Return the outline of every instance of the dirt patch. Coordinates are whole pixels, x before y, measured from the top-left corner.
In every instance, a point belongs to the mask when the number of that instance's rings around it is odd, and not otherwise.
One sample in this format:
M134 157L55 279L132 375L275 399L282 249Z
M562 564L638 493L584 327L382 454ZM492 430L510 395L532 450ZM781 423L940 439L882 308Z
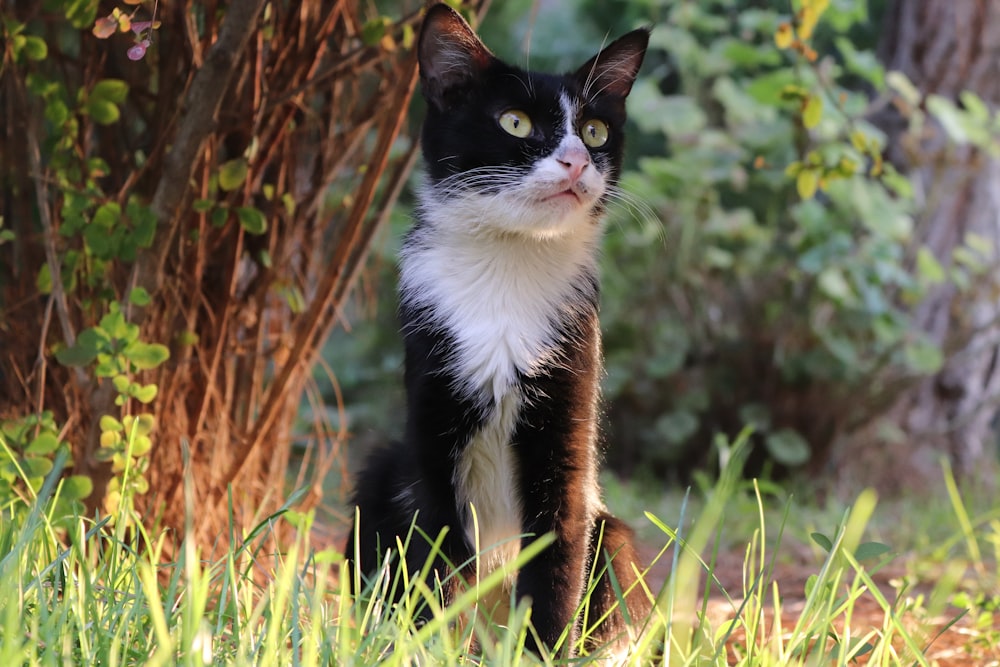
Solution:
M914 640L929 664L938 667L1000 667L1000 613L985 614L963 613L962 609L950 606L938 615L929 614L919 602L927 599L934 582L919 582L909 587L904 599L894 605L900 623ZM786 636L805 612L805 590L809 577L818 572L819 567L804 550L797 562L776 563L771 581L776 582L780 597L781 617L776 627L772 589L769 584L761 620L754 633L756 645L777 645L776 629ZM723 553L716 563L706 616L713 629L718 629L736 616L743 601L744 553ZM870 591L856 600L850 613L850 629L847 636L855 640L875 632L870 641L875 642L891 624L882 605ZM898 583L907 574L902 564L878 571L873 578L884 598L890 601L897 600ZM735 665L747 651L747 631L739 625L727 641L727 662ZM650 583L658 588L669 574L670 559L668 554L652 566ZM893 646L902 663L915 662L913 653L894 632ZM845 635L845 614L840 614L835 621L836 632L842 639ZM648 547L639 549L649 563L656 555L657 549ZM865 665L869 663L870 655L862 655L848 664Z

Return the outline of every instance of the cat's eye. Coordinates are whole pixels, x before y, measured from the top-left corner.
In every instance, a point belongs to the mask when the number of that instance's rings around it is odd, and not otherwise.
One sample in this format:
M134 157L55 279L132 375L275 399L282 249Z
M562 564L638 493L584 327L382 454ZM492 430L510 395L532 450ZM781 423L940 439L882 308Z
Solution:
M603 121L596 119L592 119L585 122L580 130L581 137L585 144L593 148L597 148L602 146L607 143L609 136L609 131L608 127Z
M512 109L503 112L499 118L499 125L508 133L519 138L525 138L531 133L532 127L532 123L527 114L519 110Z

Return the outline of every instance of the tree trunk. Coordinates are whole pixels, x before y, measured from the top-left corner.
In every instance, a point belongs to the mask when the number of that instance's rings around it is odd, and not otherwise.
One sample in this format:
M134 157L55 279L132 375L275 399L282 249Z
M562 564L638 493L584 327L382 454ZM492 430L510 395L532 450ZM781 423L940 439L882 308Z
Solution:
M873 485L888 490L919 487L942 480L941 459L947 460L959 477L992 485L997 469L997 438L992 424L1000 398L1000 271L1000 161L980 146L953 141L938 122L930 121L915 132L895 105L875 119L889 137L889 159L912 180L921 212L914 231L913 252L925 245L947 271L957 267L953 252L966 244L970 234L978 236L992 248L992 255L983 258L988 268L974 276L968 289L949 284L938 285L912 311L912 325L943 348L945 361L938 373L919 382L876 424L872 424L837 453L837 471L842 486ZM994 116L1000 106L1000 0L893 0L884 19L880 56L887 70L904 73L926 99L933 94L963 106L959 95L966 90L980 97Z

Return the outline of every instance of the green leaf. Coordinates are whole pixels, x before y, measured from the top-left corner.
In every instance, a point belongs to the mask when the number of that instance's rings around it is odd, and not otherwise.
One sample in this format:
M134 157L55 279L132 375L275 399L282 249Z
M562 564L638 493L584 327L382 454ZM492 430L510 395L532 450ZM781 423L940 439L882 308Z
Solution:
M804 594L806 599L810 599L815 588L816 584L818 580L818 575L814 574L810 574L807 579L804 586ZM816 532L812 535L818 535Z
M67 105L61 100L56 99L47 104L45 110L45 118L53 125L58 128L62 126L69 118L69 111Z
M112 229L120 223L121 219L121 206L116 202L107 202L98 207L95 211L90 224L99 227L103 230L107 231Z
M117 303L114 303L115 309L103 316L100 322L100 327L111 339L126 340L134 339L134 335L138 332L138 328L135 324L130 324L125 318L123 313L117 308Z
M886 74L885 80L889 87L893 89L912 107L918 107L921 98L921 94L919 90L910 80L906 75L899 71L892 71Z
M226 222L228 215L228 207L220 206L211 211L210 220L213 227L222 227Z
M129 90L129 86L124 80L109 78L97 82L89 95L89 99L94 99L103 100L115 104L119 104L125 101Z
M69 0L62 3L66 18L72 24L74 28L81 29L88 28L94 23L99 3L92 0Z
M854 301L855 295L853 290L847 281L842 271L836 267L831 266L822 270L818 277L818 286L825 295L837 301L844 303L849 303Z
M155 428L155 418L150 413L142 413L134 417L126 417L127 428L131 431L134 427L136 435L148 435Z
M61 498L72 501L75 500L81 500L90 496L93 490L93 485L92 481L88 476L82 475L72 475L63 480L60 495Z
M689 411L681 410L676 410L658 417L655 423L656 432L669 443L674 444L682 443L694 434L697 430L699 423L698 417Z
M972 119L980 123L987 123L990 119L990 110L981 97L970 91L966 90L959 93L959 99L963 107Z
M796 177L796 186L799 196L804 200L811 199L815 194L818 188L819 180L819 173L817 169L809 167L803 167L798 173Z
M131 382L126 375L115 375L112 379L112 385L119 394L124 394L128 392Z
M94 459L100 462L105 462L110 461L117 453L117 449L110 447L99 447L94 453Z
M132 239L137 246L143 248L147 248L151 246L155 237L156 223L155 217L146 209L148 215L141 215L138 219L134 221L134 226L132 234Z
M258 209L251 207L238 207L236 210L238 218L242 227L250 234L255 235L260 235L266 232L267 228L267 220L263 213Z
M388 28L392 25L391 19L385 16L380 16L366 22L362 27L361 32L361 36L363 43L367 46L375 46L387 33Z
M225 191L231 191L241 186L248 174L248 164L245 158L241 157L226 162L220 167L219 176L219 186Z
M94 369L95 376L100 377L112 377L125 371L122 367L122 361L119 355L102 354L98 355L97 359L98 363Z
M142 287L134 287L129 294L129 301L134 305L142 307L147 306L151 303L151 297L146 289Z
M918 250L916 266L918 275L929 284L938 284L944 282L946 277L944 269L932 252L927 246L923 246Z
M189 346L197 344L199 342L200 338L197 333L189 330L185 330L178 333L175 339L176 343L181 346Z
M100 430L107 432L120 432L124 430L124 425L114 417L110 415L103 415L99 421Z
M972 232L967 232L964 237L964 242L967 246L985 257L991 257L994 253L993 242L988 238L982 235Z
M124 348L123 354L135 367L141 370L152 369L157 367L169 358L169 350L165 345L159 344L150 344L139 341L134 341Z
M140 386L135 384L130 387L130 395L143 404L148 404L154 400L158 392L158 387L154 384Z
M59 362L67 366L82 366L92 363L97 357L98 353L108 345L108 338L92 328L87 328L79 335L75 344L71 347L60 350L55 355Z
M206 212L212 209L215 204L214 200L208 199L196 199L192 204L192 210L196 212L201 213Z
M408 23L403 25L402 42L403 49L408 49L412 48L415 41L415 32L412 25Z
M120 117L120 110L116 104L107 100L101 99L89 99L84 109L96 123L103 125L109 125L118 121Z
M96 225L90 224L83 229L83 237L86 243L87 248L96 258L104 260L110 260L115 258L118 254L120 237Z
M48 432L44 432L35 437L25 450L25 454L39 455L44 456L52 453L59 447L59 441L56 435Z
M152 447L152 441L147 435L137 435L132 443L131 452L133 456L138 457L148 454Z
M864 542L859 545L855 552L855 558L860 561L878 558L883 555L890 552L891 548L885 544L877 542Z
M795 430L786 428L768 434L765 438L765 445L768 451L777 462L787 466L796 466L801 465L809 461L811 452L808 442Z
M24 471L26 476L30 478L35 477L43 477L49 473L53 467L53 461L47 458L27 458L20 462L21 466Z
M810 536L813 541L825 551L828 553L832 551L833 547L832 541L824 534L817 532L813 532Z
M909 368L918 374L932 374L940 370L944 362L944 357L939 347L926 340L920 340L909 344L904 347L904 357Z
M926 101L926 108L940 123L950 138L955 142L960 144L968 142L970 138L970 125L965 115L950 99L937 95L929 95Z
M46 263L41 266L35 281L36 287L41 294L46 295L51 294L53 286L52 274L49 265Z
M23 47L23 51L29 60L44 60L48 54L47 44L42 38L35 36L26 36Z
M818 95L810 94L807 98L803 106L802 115L802 121L805 128L810 129L815 128L819 123L822 118L823 108L823 103L822 98Z

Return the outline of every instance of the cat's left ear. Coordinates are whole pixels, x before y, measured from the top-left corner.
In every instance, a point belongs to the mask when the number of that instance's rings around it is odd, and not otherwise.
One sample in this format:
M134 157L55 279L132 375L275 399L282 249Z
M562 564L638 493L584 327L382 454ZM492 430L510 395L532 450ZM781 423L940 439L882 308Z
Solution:
M425 97L441 109L448 107L446 99L449 93L471 84L496 58L480 40L466 21L450 7L444 4L437 4L429 9L425 18L418 44L418 57L421 81Z
M624 35L606 47L576 71L574 76L579 82L586 98L608 95L612 95L624 98L629 94L643 60L648 44L650 31L646 28L640 28Z

